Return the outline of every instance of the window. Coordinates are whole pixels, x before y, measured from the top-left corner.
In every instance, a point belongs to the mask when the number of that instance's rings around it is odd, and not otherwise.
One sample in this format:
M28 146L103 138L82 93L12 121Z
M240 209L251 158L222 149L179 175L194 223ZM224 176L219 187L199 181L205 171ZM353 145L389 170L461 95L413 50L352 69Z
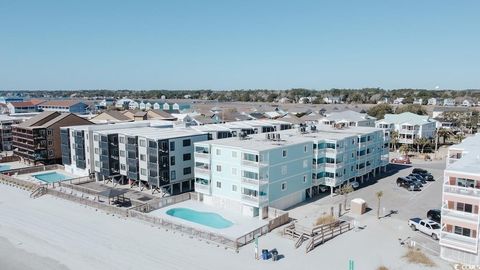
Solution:
M183 146L186 147L191 145L191 140L190 139L186 139L184 140L183 141Z
M183 173L184 175L188 175L191 174L191 167L187 167L183 169Z
M307 153L307 145L305 145L304 148L304 152Z
M146 176L146 169L145 168L141 168L140 171L141 175L142 175Z
M52 135L52 130L50 129L47 130L47 135L50 136Z
M99 154L99 148L94 148L94 152L95 154Z
M284 165L281 167L281 171L282 175L286 175L287 173L287 167L288 166Z
M171 179L169 180L175 180L176 178L176 173L173 169L171 172Z
M171 166L174 166L175 164L175 156L173 156L170 158L170 162Z
M282 157L286 157L287 155L287 150L282 150Z
M232 168L232 175L237 175L237 169L236 168Z
M99 135L94 135L94 141L98 141L99 139Z
M146 146L146 141L143 139L139 141L139 146L144 147Z
M281 185L281 190L284 191L287 189L287 183L285 182L284 181Z
M123 137L119 137L119 142L123 144L124 142L125 144L125 138Z
M305 174L303 177L303 183L306 183L307 181L307 177Z
M236 158L237 156L237 152L236 151L232 151L232 158Z
M471 230L467 228L464 228L459 226L455 226L454 231L455 234L457 234L469 237L471 236Z
M146 155L142 154L140 154L140 160L142 161L146 161Z
M49 156L53 156L53 150L49 150L49 152L48 150Z
M221 188L221 182L216 182L216 186L217 188Z
M303 163L303 168L307 168L308 166L308 160L304 160Z
M125 151L124 150L120 150L119 153L120 157L125 157Z
M53 145L53 141L49 140L48 143L49 146L52 146Z
M216 154L217 156L221 155L221 150L220 149L216 149Z
M221 165L217 165L216 168L217 172L221 172Z
M170 151L175 151L175 143L176 142L172 141L170 143Z
M232 185L232 191L235 192L237 191L237 186L236 185Z
M100 167L100 162L99 161L95 161L95 167ZM123 165L123 164L122 163L122 165Z
M183 156L183 161L186 161L191 160L191 154L189 153L185 154Z

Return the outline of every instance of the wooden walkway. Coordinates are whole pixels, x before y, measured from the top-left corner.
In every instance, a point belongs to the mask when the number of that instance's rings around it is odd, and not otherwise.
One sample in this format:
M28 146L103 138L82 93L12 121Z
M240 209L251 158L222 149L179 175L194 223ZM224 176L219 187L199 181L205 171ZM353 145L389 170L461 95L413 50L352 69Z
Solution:
M346 221L336 221L328 224L319 225L309 228L296 224L298 223L293 222L287 225L284 229L283 234L288 236L293 239L296 240L294 244L295 248L299 248L305 242L307 242L306 253L312 250L317 246L322 244L331 239L335 237L351 230L352 226L350 222Z

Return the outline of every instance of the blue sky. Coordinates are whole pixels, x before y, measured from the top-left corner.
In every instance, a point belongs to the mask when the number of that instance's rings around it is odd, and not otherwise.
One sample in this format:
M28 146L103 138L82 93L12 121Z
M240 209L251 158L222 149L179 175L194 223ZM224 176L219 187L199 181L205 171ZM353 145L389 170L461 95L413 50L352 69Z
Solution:
M432 89L436 86L452 89L480 88L480 1L472 0L453 1L443 0L314 1L250 0L235 1L183 0L159 1L112 1L106 0L48 1L0 0L0 89L271 89L285 89L299 87L316 89L378 87L389 89L407 87Z

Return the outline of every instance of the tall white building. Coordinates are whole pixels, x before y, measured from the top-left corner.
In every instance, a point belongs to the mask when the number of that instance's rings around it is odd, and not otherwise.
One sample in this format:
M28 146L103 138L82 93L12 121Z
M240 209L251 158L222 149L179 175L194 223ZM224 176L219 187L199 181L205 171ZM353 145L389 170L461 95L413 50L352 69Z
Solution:
M414 144L416 138L423 138L432 139L435 137L436 129L436 121L428 116L419 115L408 112L398 114L386 114L384 119L376 121L376 128L382 128L390 132L394 130L399 133L399 143L404 144Z

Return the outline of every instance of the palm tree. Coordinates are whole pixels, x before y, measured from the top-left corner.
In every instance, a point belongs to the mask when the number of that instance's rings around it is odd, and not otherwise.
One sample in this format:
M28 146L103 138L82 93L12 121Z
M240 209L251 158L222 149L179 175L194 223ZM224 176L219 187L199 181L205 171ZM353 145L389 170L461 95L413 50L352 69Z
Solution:
M376 191L377 203L378 203L377 206L377 219L381 218L380 217L380 211L381 199L383 195L383 191L378 191L377 193Z
M459 143L461 143L465 137L462 133L457 133L454 137L455 140Z
M402 145L399 149L400 153L401 153L406 156L407 156L410 150L410 146L407 144L402 144Z
M347 208L347 204L348 194L354 191L352 184L348 183L340 188L338 192L339 195L343 195L344 199L344 209L346 212Z
M395 151L396 149L396 145L398 144L399 140L399 132L395 130L390 133L390 140L391 138L390 143L392 147L392 144Z
M438 137L442 137L443 139L443 144L445 144L446 140L451 136L451 132L448 130L444 128L441 128L437 130Z
M420 152L419 149L421 149L421 154L422 153L424 152L424 148L429 142L429 140L427 138L423 137L419 138L417 138L415 139L415 143L417 147L417 152Z

